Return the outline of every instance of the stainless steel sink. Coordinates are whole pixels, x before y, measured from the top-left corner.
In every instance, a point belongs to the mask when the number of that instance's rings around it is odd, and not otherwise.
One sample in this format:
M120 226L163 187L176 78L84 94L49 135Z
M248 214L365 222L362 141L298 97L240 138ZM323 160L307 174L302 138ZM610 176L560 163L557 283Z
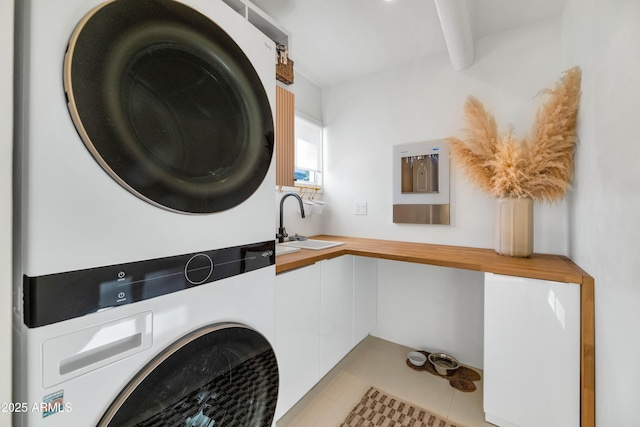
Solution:
M320 240L308 239L307 240L297 241L292 241L283 243L276 246L284 246L298 248L314 250L321 250L345 244L343 242L329 241Z
M302 249L296 247L290 246L286 246L283 244L276 244L276 256L282 255L290 253L298 252Z

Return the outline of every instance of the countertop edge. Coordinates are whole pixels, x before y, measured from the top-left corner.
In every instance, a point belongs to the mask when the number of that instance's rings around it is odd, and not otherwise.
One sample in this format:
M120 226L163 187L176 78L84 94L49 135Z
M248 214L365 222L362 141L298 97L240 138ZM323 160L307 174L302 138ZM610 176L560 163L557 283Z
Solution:
M518 258L501 256L491 249L421 243L326 235L319 235L312 238L314 239L344 242L346 244L318 251L306 250L276 257L276 273L278 274L313 264L320 261L346 255L351 255L415 263L508 275L537 279L580 284L594 279L564 255L542 254L534 254L528 258Z

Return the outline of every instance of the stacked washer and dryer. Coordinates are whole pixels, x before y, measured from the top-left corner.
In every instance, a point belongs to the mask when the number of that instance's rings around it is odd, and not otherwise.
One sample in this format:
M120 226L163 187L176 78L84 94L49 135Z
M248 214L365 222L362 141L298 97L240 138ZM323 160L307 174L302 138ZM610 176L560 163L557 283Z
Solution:
M278 390L278 369L272 346L275 338L274 293L275 268L273 186L274 43L220 0L27 0L16 3L16 87L17 147L19 151L16 224L21 240L15 254L21 269L15 285L14 376L15 426L42 426L267 426L273 423Z

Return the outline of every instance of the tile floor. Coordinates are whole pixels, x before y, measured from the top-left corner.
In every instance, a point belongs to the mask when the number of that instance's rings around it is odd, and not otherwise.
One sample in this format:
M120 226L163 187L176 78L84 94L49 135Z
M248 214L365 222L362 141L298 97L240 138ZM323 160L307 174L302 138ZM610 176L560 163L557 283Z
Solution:
M277 423L277 427L338 427L368 389L372 386L445 417L466 427L493 427L493 425L485 422L482 407L482 381L476 382L477 390L470 393L464 393L452 388L446 380L426 372L416 371L406 366L406 355L412 349L375 337L369 336L358 345L287 413Z

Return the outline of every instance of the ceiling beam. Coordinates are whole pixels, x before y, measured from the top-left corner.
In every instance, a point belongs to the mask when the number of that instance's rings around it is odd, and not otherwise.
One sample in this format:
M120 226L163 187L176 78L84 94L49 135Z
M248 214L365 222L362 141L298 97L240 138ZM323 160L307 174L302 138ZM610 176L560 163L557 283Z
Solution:
M434 0L435 2L450 59L452 66L455 71L462 71L466 69L473 63L475 54L473 32L468 0Z

